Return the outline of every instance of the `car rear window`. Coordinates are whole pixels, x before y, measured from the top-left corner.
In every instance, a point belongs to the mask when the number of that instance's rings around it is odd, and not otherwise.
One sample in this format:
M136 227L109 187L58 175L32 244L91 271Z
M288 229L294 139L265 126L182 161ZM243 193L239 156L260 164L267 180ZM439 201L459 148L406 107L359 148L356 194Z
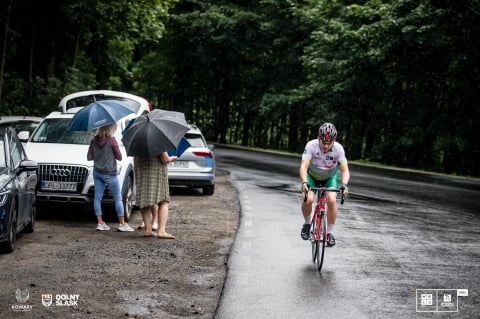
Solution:
M197 134L187 133L185 136L185 137L191 145L192 147L196 147L201 148L206 147L201 135Z
M96 101L107 100L116 100L124 102L126 104L137 114L141 106L139 102L132 100L116 96L100 95L89 95L87 96L83 96L79 97L69 100L66 104L66 108L67 110L71 108L78 107L84 107Z

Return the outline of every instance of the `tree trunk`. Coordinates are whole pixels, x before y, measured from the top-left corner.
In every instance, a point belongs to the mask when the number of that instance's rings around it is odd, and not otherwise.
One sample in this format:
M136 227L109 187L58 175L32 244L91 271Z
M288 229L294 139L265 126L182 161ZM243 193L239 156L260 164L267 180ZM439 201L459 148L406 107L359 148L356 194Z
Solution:
M11 0L8 3L7 12L5 18L5 27L4 32L3 47L0 65L0 106L1 108L2 95L3 81L5 64L7 51L8 38L9 30L10 32L9 26L10 16L11 4Z

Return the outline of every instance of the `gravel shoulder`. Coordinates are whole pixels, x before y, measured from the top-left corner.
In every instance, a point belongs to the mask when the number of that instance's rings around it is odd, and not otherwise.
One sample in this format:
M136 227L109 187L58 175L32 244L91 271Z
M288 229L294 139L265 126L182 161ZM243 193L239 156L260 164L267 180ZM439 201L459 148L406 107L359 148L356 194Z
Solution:
M143 230L137 230L131 233L116 232L117 225L114 221L110 222L111 230L104 232L96 231L93 214L87 218L67 218L62 210L53 212L56 217L38 218L34 234L20 234L16 250L12 253L0 255L2 289L0 291L0 318L194 318L213 318L216 310L226 276L227 261L238 225L240 208L236 189L230 184L228 172L217 170L216 187L214 196L202 196L201 191L172 188L170 211L167 231L175 234L176 240L143 237ZM140 212L134 212L129 224L136 228L141 222ZM48 306L50 294L52 303Z

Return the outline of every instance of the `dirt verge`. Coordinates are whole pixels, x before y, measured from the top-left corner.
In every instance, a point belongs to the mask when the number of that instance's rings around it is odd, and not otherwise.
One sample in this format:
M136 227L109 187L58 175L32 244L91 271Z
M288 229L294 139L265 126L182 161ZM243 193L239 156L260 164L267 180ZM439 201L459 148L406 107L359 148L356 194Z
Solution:
M177 236L175 240L142 237L144 231L137 230L132 233L116 232L117 224L110 222L111 231L101 232L95 230L96 223L90 218L84 219L55 218L38 219L34 234L20 234L17 247L13 253L0 255L2 288L0 292L0 318L201 318L213 318L225 279L227 258L238 226L239 210L237 191L231 186L227 171L217 171L216 187L214 196L202 196L201 191L172 188L170 212L167 230ZM142 220L140 214L136 211L129 222L131 226L138 226Z

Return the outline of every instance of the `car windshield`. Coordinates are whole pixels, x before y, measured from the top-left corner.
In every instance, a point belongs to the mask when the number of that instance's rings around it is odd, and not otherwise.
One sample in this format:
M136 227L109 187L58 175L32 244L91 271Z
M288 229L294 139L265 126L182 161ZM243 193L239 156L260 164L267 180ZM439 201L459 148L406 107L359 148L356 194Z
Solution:
M44 143L50 143L73 144L81 144L88 145L95 134L96 130L88 131L69 131L69 125L72 119L68 118L57 118L55 119L45 119L40 125L32 138L31 142Z

